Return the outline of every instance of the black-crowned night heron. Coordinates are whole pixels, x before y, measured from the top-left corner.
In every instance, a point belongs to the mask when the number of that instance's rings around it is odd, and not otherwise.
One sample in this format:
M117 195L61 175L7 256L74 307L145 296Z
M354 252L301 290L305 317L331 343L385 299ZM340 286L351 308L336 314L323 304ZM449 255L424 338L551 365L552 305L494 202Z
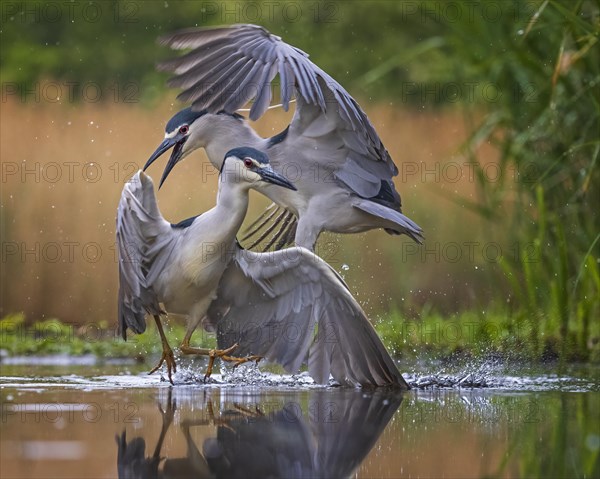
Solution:
M326 263L307 249L296 247L269 253L256 253L242 249L236 241L236 235L247 213L249 190L267 183L293 191L293 185L271 169L267 155L251 148L236 148L225 154L219 178L216 206L203 214L174 225L164 220L158 208L151 178L139 171L124 188L118 209L117 228L120 279L119 298L119 322L124 338L128 327L136 333L144 332L146 313L154 316L163 343L163 355L156 369L166 362L170 378L176 363L161 326L161 302L168 312L187 316L187 330L180 349L185 354L204 354L210 356L208 375L215 357L241 362L262 357L280 364L289 372L296 372L307 359L309 374L319 383L326 383L331 375L341 384L408 387L364 313L338 274ZM217 331L218 351L190 347L191 335L200 324L209 331ZM230 356L234 348L237 359Z
M261 27L252 25L236 25L225 27L183 30L161 38L159 42L174 49L193 49L189 53L159 65L159 69L175 73L168 85L185 89L178 98L193 105L173 116L167 124L165 139L145 164L144 170L168 149L174 148L161 179L161 185L177 162L199 148L204 148L211 163L220 170L225 151L242 144L269 154L274 170L292 177L298 191L285 190L265 183L256 189L271 199L279 208L270 208L257 221L247 237L258 235L253 247L274 231L266 248L273 246L277 249L294 241L296 245L313 250L320 232L352 233L381 228L394 235L405 234L421 244L422 229L401 213L401 200L392 180L398 170L370 121L358 104L339 83L309 60L307 54L287 44ZM297 103L292 123L281 133L271 138L261 138L236 111L254 99L249 116L254 121L266 111L271 100L271 82L279 73L282 106L287 111L293 93Z

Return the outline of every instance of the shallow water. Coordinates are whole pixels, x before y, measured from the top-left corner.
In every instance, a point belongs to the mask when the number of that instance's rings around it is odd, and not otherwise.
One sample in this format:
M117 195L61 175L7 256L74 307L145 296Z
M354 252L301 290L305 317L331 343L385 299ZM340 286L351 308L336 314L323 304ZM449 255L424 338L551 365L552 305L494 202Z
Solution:
M98 365L91 361L71 366L62 361L36 366L15 362L1 364L0 391L2 410L0 478L141 477L380 477L600 477L600 383L597 368L570 368L560 372L489 365L450 370L431 365L413 368L407 378L416 388L404 394L315 386L305 374L293 377L259 372L255 367L241 368L234 374L216 375L209 385L187 370L177 373L174 388L159 375L147 376L146 366L122 364Z

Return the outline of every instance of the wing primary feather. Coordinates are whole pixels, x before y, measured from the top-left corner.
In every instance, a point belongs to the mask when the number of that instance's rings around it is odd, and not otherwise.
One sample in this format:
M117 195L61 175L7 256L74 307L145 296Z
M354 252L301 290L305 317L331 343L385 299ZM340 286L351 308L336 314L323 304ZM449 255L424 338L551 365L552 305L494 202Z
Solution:
M258 216L256 220L245 230L245 235L242 239L242 241L246 241L254 235L259 231L280 211L281 207L276 204L277 203L272 203L262 214ZM271 208L274 211L270 212Z
M226 45L217 50L210 50L206 53L202 52L197 56L202 60L189 65L182 65L172 72L176 75L170 79L167 84L171 87L178 87L183 89L188 88L192 85L205 80L205 78L214 73L215 69L222 68L224 64L228 64L233 58L243 56L233 45ZM227 57L227 63L223 63L223 57Z
M158 208L152 181L139 170L124 187L117 211L116 234L119 260L118 325L121 333L125 339L128 327L136 333L142 333L146 327L145 317L147 313L159 315L163 313L154 290L153 276L169 260L175 236L169 223L164 220Z
M238 64L241 65L245 63L243 56L234 53L228 63L222 63L217 66L208 74L206 74L191 87L180 95L184 101L190 101L200 105L207 105L208 110L210 107L210 101L215 101L223 91L228 84L227 79L231 73L235 70Z
M225 110L225 104L235 102L236 105L243 106L247 100L243 100L239 93L237 81L243 77L251 70L253 66L251 63L247 63L236 71L235 66L233 64L229 71L223 73L220 79L216 82L220 87L217 93L212 94L213 98L208 103L208 109L211 111L219 111L224 110L229 112L234 111L239 108L235 107L230 110ZM204 103L202 98L198 98L196 101ZM231 70L232 75L227 79Z
M223 56L235 51L235 47L230 44L220 44L218 45L209 45L190 51L184 55L157 63L156 67L158 71L170 72L179 76L189 71L194 67L202 66L206 70L210 71L209 62L215 60L222 60Z
M282 225L276 232L271 239L264 248L263 251L264 252L268 251L286 232L288 226L294 217L293 213L286 210Z
M259 91L258 95L257 95L251 108L249 116L251 120L255 121L262 116L262 115L267 109L272 97L271 90L271 83L276 73L276 69L274 64L265 64L261 78L258 85Z
M236 89L236 91L226 103L223 109L227 112L233 112L237 110L242 106L247 104L251 99L255 97L257 93L256 84L257 84L256 80L262 67L261 63L257 62L252 67L246 78L240 83Z
M247 248L251 249L255 247L259 244L276 228L286 215L287 211L284 208L282 212L273 222L252 244L252 245Z
M275 250L280 250L285 246L289 245L293 243L295 238L295 232L297 223L297 219L293 216L291 221L285 230L284 234L279 241L275 246Z

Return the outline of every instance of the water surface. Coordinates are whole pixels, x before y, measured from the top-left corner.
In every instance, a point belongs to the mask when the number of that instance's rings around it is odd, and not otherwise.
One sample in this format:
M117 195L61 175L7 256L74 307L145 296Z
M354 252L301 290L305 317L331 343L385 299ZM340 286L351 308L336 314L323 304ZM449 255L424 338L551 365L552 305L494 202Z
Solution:
M174 388L158 376L147 376L145 365L97 365L89 363L77 366L62 364L40 366L3 364L0 378L2 409L0 478L207 477L451 477L600 477L600 392L597 368L567 369L559 374L547 371L522 371L509 375L506 371L482 370L442 372L429 366L407 375L409 382L423 386L404 393L315 386L306 375L294 377L263 373L250 368L225 376L216 375L213 383L203 384L195 374L178 373Z

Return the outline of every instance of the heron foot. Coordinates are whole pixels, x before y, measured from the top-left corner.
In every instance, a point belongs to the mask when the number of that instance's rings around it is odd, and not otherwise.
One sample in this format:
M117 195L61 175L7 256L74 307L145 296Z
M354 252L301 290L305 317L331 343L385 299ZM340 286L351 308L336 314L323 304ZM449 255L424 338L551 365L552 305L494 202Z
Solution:
M217 357L224 361L230 362L234 362L234 369L243 364L247 362L254 361L258 364L258 363L262 358L262 356L252 355L245 357L240 357L230 356L230 354L238 347L237 343L232 346L224 350L211 350L209 353L209 362L206 373L204 377L204 382L206 382L212 373L214 362Z
M238 347L237 343L232 346L228 348L223 350L213 349L208 352L209 359L209 363L204 378L205 383L211 375L213 370L214 362L217 357L222 358L226 357Z
M263 359L263 357L261 356L255 355L251 355L243 358L235 357L225 356L221 358L222 360L234 363L233 368L234 369L235 369L239 366L245 363L254 361L257 365L259 361Z
M155 372L161 367L164 362L167 366L167 371L169 380L172 385L174 384L172 378L172 373L176 373L176 364L173 352L170 347L165 347L167 348L163 348L163 352L161 358L159 362L148 374L152 374Z

